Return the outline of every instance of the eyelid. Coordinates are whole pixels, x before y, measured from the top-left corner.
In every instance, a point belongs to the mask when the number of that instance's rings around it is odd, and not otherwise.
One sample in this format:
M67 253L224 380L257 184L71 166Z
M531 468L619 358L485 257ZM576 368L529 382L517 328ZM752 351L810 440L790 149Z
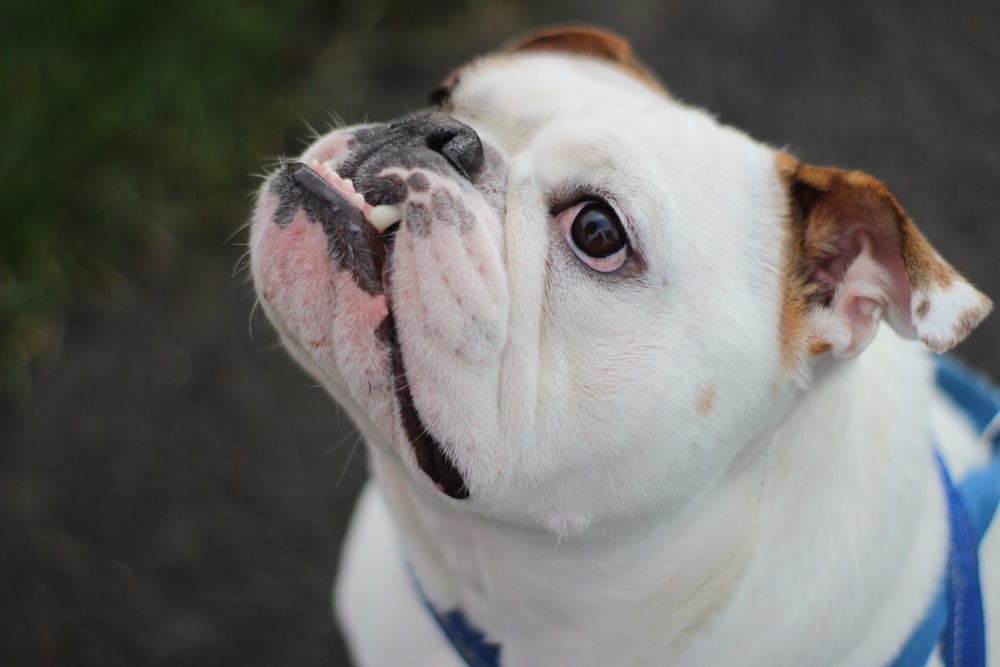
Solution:
M555 218L570 208L584 204L594 203L603 205L614 211L617 216L624 222L625 219L618 207L606 197L596 192L585 190L574 190L570 193L561 193L549 198L549 213L551 217Z
M597 190L575 189L571 192L561 193L549 198L550 203L549 210L550 217L555 219L570 209L579 206L593 203L603 205L615 213L630 238L633 236L633 228L630 220L612 198L605 196Z

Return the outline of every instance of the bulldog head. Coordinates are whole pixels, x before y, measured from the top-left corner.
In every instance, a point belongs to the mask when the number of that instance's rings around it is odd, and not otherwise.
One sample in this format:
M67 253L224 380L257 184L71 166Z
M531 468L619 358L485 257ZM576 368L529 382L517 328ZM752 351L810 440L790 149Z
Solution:
M959 342L989 311L990 304L933 251L883 184L861 173L809 166L718 123L705 113L674 101L620 38L593 29L571 28L536 33L454 72L434 95L435 109L394 122L336 130L278 169L261 188L252 227L253 274L260 300L293 356L348 409L377 455L405 465L414 493L495 517L567 532L650 511L674 511L693 499L731 464L739 451L786 412L822 360L847 360L865 349L883 318L899 333L942 351Z

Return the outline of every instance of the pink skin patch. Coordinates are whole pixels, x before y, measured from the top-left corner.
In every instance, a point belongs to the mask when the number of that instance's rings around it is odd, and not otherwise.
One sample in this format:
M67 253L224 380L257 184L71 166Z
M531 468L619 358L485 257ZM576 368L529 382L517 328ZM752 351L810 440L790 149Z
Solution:
M300 157L299 161L306 164L311 164L314 160L324 164L331 163L337 165L348 155L350 142L352 137L351 133L338 133L329 134L312 144Z
M370 358L368 373L382 369L385 363L385 352L375 339L375 333L388 314L385 294L370 295L358 287L349 271L338 271L327 251L327 237L321 225L310 222L304 212L298 211L290 224L283 228L273 223L265 224L256 243L262 297L279 313L289 332L325 369L338 367L334 347L342 346Z
M385 432L404 457L411 458L447 494L457 498L466 493L461 474L452 466L454 442L475 450L477 440L448 417L463 414L462 424L496 424L496 400L486 388L498 386L499 358L506 341L507 283L502 264L502 229L495 211L471 188L429 169L386 168L379 176L396 178L409 186L404 202L372 208L336 170L348 153L349 137L330 135L309 149L293 169L279 173L294 190L265 186L259 198L252 235L255 279L262 301L294 353L340 400L358 404ZM349 259L354 251L365 251L361 238L386 256L390 267L369 285ZM372 226L343 247L330 245L344 242L325 225L359 225L355 213L343 210L340 198L354 206ZM392 208L400 224L390 244L377 236L394 224L379 208ZM364 276L379 275L380 257L373 264L361 264ZM322 219L322 201L333 205L328 219ZM299 189L312 199L297 207ZM405 373L404 392L396 384L397 373ZM390 318L387 291L392 294L393 312ZM341 197L328 193L320 178ZM349 217L337 219L337 206ZM383 225L372 224L373 210Z

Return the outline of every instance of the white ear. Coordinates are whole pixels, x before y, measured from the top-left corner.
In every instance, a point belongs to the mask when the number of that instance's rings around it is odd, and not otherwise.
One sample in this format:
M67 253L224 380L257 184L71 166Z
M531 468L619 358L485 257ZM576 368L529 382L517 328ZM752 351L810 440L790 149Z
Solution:
M874 336L883 317L900 335L919 339L936 352L946 351L966 337L992 309L991 301L975 289L935 252L882 182L862 173L805 165L784 154L779 154L778 167L788 186L791 211L789 261L785 300L785 344L800 346L813 355L829 351L838 358L850 358L865 348ZM787 351L799 357L803 349Z

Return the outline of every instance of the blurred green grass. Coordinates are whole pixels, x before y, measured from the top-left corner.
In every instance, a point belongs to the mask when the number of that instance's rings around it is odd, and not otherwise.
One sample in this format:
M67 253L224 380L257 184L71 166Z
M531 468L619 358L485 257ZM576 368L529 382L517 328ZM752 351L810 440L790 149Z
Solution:
M440 77L443 65L545 17L546 3L519 2L439 1L417 5L400 0L342 3L290 0L281 3L222 0L211 3L169 3L151 6L115 0L66 3L44 0L31 3L7 3L0 11L0 83L7 96L0 117L0 396L27 399L32 381L56 358L70 308L94 306L128 293L140 279L175 266L208 238L226 238L248 215L255 171L290 147L287 135L302 135L318 109L333 109L349 117L363 109L380 112L423 67Z
M318 43L317 5L304 0L283 2L168 3L154 7L125 2L11 3L0 15L0 75L9 97L2 113L0 164L0 379L8 392L25 393L31 367L56 353L69 303L106 298L126 289L135 274L163 267L176 247L209 227L230 223L247 206L239 187L247 174L233 166L252 164L269 128L283 128L284 98L267 96L309 52L286 48L289 34L303 35L306 45Z

